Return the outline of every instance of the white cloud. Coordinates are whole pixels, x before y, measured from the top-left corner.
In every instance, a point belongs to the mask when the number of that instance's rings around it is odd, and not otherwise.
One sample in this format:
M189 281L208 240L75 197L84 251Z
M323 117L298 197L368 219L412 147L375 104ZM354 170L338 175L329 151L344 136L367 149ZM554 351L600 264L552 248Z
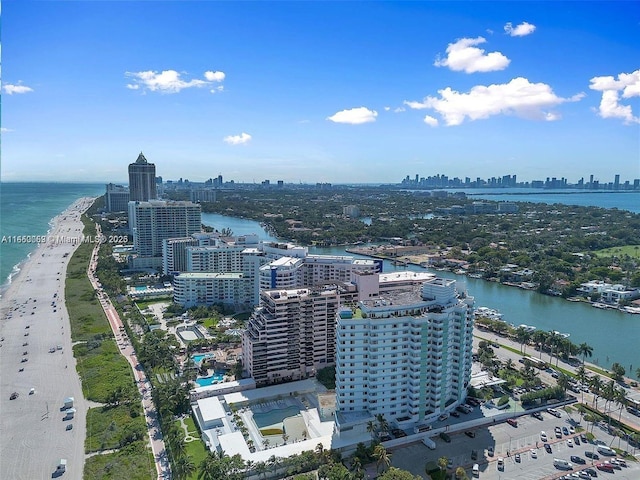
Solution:
M218 71L206 71L204 75L207 80L213 82L222 82L225 78L226 76L224 72Z
M378 114L375 110L370 110L364 106L347 110L340 111L329 117L326 119L336 123L359 124L374 122Z
M496 71L505 69L509 64L511 60L499 52L484 53L486 51L475 46L487 42L482 36L475 38L463 38L458 40L454 43L449 44L446 51L448 56L443 60L438 57L434 63L435 66L445 66L454 71L463 71L467 73Z
M5 133L14 131L15 130L4 127L0 127L0 133Z
M228 144L233 145L238 145L248 143L252 138L252 136L244 132L239 135L236 135L224 137L223 141Z
M6 84L2 86L2 87L5 92L6 93L10 95L15 94L13 93L20 94L26 93L34 91L33 90L33 89L27 86L18 84L19 85L10 84Z
M387 106L385 106L384 109L386 111L390 111L391 109L391 107Z
M394 113L400 113L405 111L406 109L403 107L398 107L394 109Z
M432 127L434 127L438 126L438 122L439 123L437 119L429 115L426 115L424 118L424 122L428 125Z
M620 104L620 91L622 91L622 98L630 98L640 96L640 69L630 73L620 73L617 80L612 76L607 76L595 77L590 80L590 89L602 92L602 97L598 112L602 118L622 118L625 124L640 123L640 117L634 116L630 105L624 105Z
M181 73L174 70L166 70L161 72L152 71L132 72L126 72L125 75L132 78L134 83L127 84L126 87L133 90L143 89L155 92L168 93L177 93L186 88L199 88L208 86L215 82L221 82L225 77L224 72L218 72L208 71L204 73L205 80L199 79L184 80Z
M563 103L578 101L585 96L581 93L568 98L558 97L549 85L542 83L532 83L526 78L518 77L505 84L495 84L487 86L480 85L472 87L468 93L461 93L448 87L438 91L440 97L427 96L422 102L408 101L403 102L412 109L433 109L441 115L448 126L461 125L467 117L470 120L484 119L498 114L513 115L528 119L553 121L559 119L561 115L548 110Z
M527 22L523 22L515 27L513 27L511 22L505 23L504 29L505 33L513 37L525 36L531 34L536 30L536 26Z

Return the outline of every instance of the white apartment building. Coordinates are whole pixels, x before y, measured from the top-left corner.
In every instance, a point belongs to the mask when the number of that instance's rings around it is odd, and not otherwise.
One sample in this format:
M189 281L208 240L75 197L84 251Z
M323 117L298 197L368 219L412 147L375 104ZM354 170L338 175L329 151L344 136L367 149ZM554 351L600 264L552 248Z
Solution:
M324 288L312 289L305 288L299 289L261 291L259 304L249 321L242 340L243 364L258 386L274 383L304 379L315 375L318 370L334 363L335 353L335 318L341 300L352 299L356 292L354 284L347 288L333 285Z
M144 257L158 257L161 263L163 240L173 238L186 237L201 231L201 214L200 205L189 202L173 202L157 200L152 200L145 202L129 202L129 212L134 214L131 223L133 227L134 248L138 255Z
M260 289L282 289L319 286L329 283L340 283L352 281L357 273L377 273L382 269L381 261L366 259L356 259L350 256L320 255L307 255L303 257L282 257L260 267Z
M198 246L200 241L192 236L191 235L190 237L178 238L172 238L163 240L163 274L168 275L172 275L178 272L187 271L187 247Z
M424 279L408 271L404 280L401 273L390 274L376 287L372 282L359 284L359 297L363 299L353 308L341 308L336 317L336 427L341 432L351 430L364 431L367 421L381 413L390 424L404 428L429 423L442 413L452 409L464 401L471 374L472 354L473 298L456 290L456 281L429 275ZM372 293L365 291L374 288Z
M253 279L244 277L243 273L220 273L202 272L194 273L181 273L174 277L174 301L187 308L200 305L224 304L239 308L248 308L255 304L255 291Z

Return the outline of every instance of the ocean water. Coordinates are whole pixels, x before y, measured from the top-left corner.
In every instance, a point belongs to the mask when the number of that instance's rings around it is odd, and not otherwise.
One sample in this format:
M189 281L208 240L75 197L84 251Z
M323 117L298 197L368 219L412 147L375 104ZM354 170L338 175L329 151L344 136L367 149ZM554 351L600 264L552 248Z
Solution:
M45 235L49 229L51 220L56 216L61 213L77 199L88 196L95 197L104 194L105 188L104 184L60 183L4 183L0 184L0 284L6 285L14 274L18 272L19 266L38 245L34 243L21 243L14 241L13 237Z

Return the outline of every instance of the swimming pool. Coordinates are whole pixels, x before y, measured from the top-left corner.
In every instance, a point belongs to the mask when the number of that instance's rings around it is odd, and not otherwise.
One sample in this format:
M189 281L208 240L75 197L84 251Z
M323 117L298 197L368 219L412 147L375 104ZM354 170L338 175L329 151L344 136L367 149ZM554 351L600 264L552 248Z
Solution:
M212 358L216 355L212 354L199 354L197 355L193 355L192 357L192 361L193 359L194 363L198 364L205 358Z
M278 408L265 413L254 413L253 418L258 428L262 429L263 428L282 423L285 418L292 417L300 413L300 407L294 406L289 406L285 408Z
M212 375L213 376L197 378L195 381L200 387L212 385L213 384L222 382L224 377L224 373L219 373L217 372Z

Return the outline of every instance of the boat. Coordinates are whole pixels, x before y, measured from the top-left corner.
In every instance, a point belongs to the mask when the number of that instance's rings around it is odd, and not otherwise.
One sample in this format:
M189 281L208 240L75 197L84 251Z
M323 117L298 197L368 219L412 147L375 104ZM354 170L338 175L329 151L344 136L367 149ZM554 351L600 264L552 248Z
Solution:
M486 307L478 307L474 312L474 318L487 318L493 320L498 320L502 321L502 314L497 310Z

